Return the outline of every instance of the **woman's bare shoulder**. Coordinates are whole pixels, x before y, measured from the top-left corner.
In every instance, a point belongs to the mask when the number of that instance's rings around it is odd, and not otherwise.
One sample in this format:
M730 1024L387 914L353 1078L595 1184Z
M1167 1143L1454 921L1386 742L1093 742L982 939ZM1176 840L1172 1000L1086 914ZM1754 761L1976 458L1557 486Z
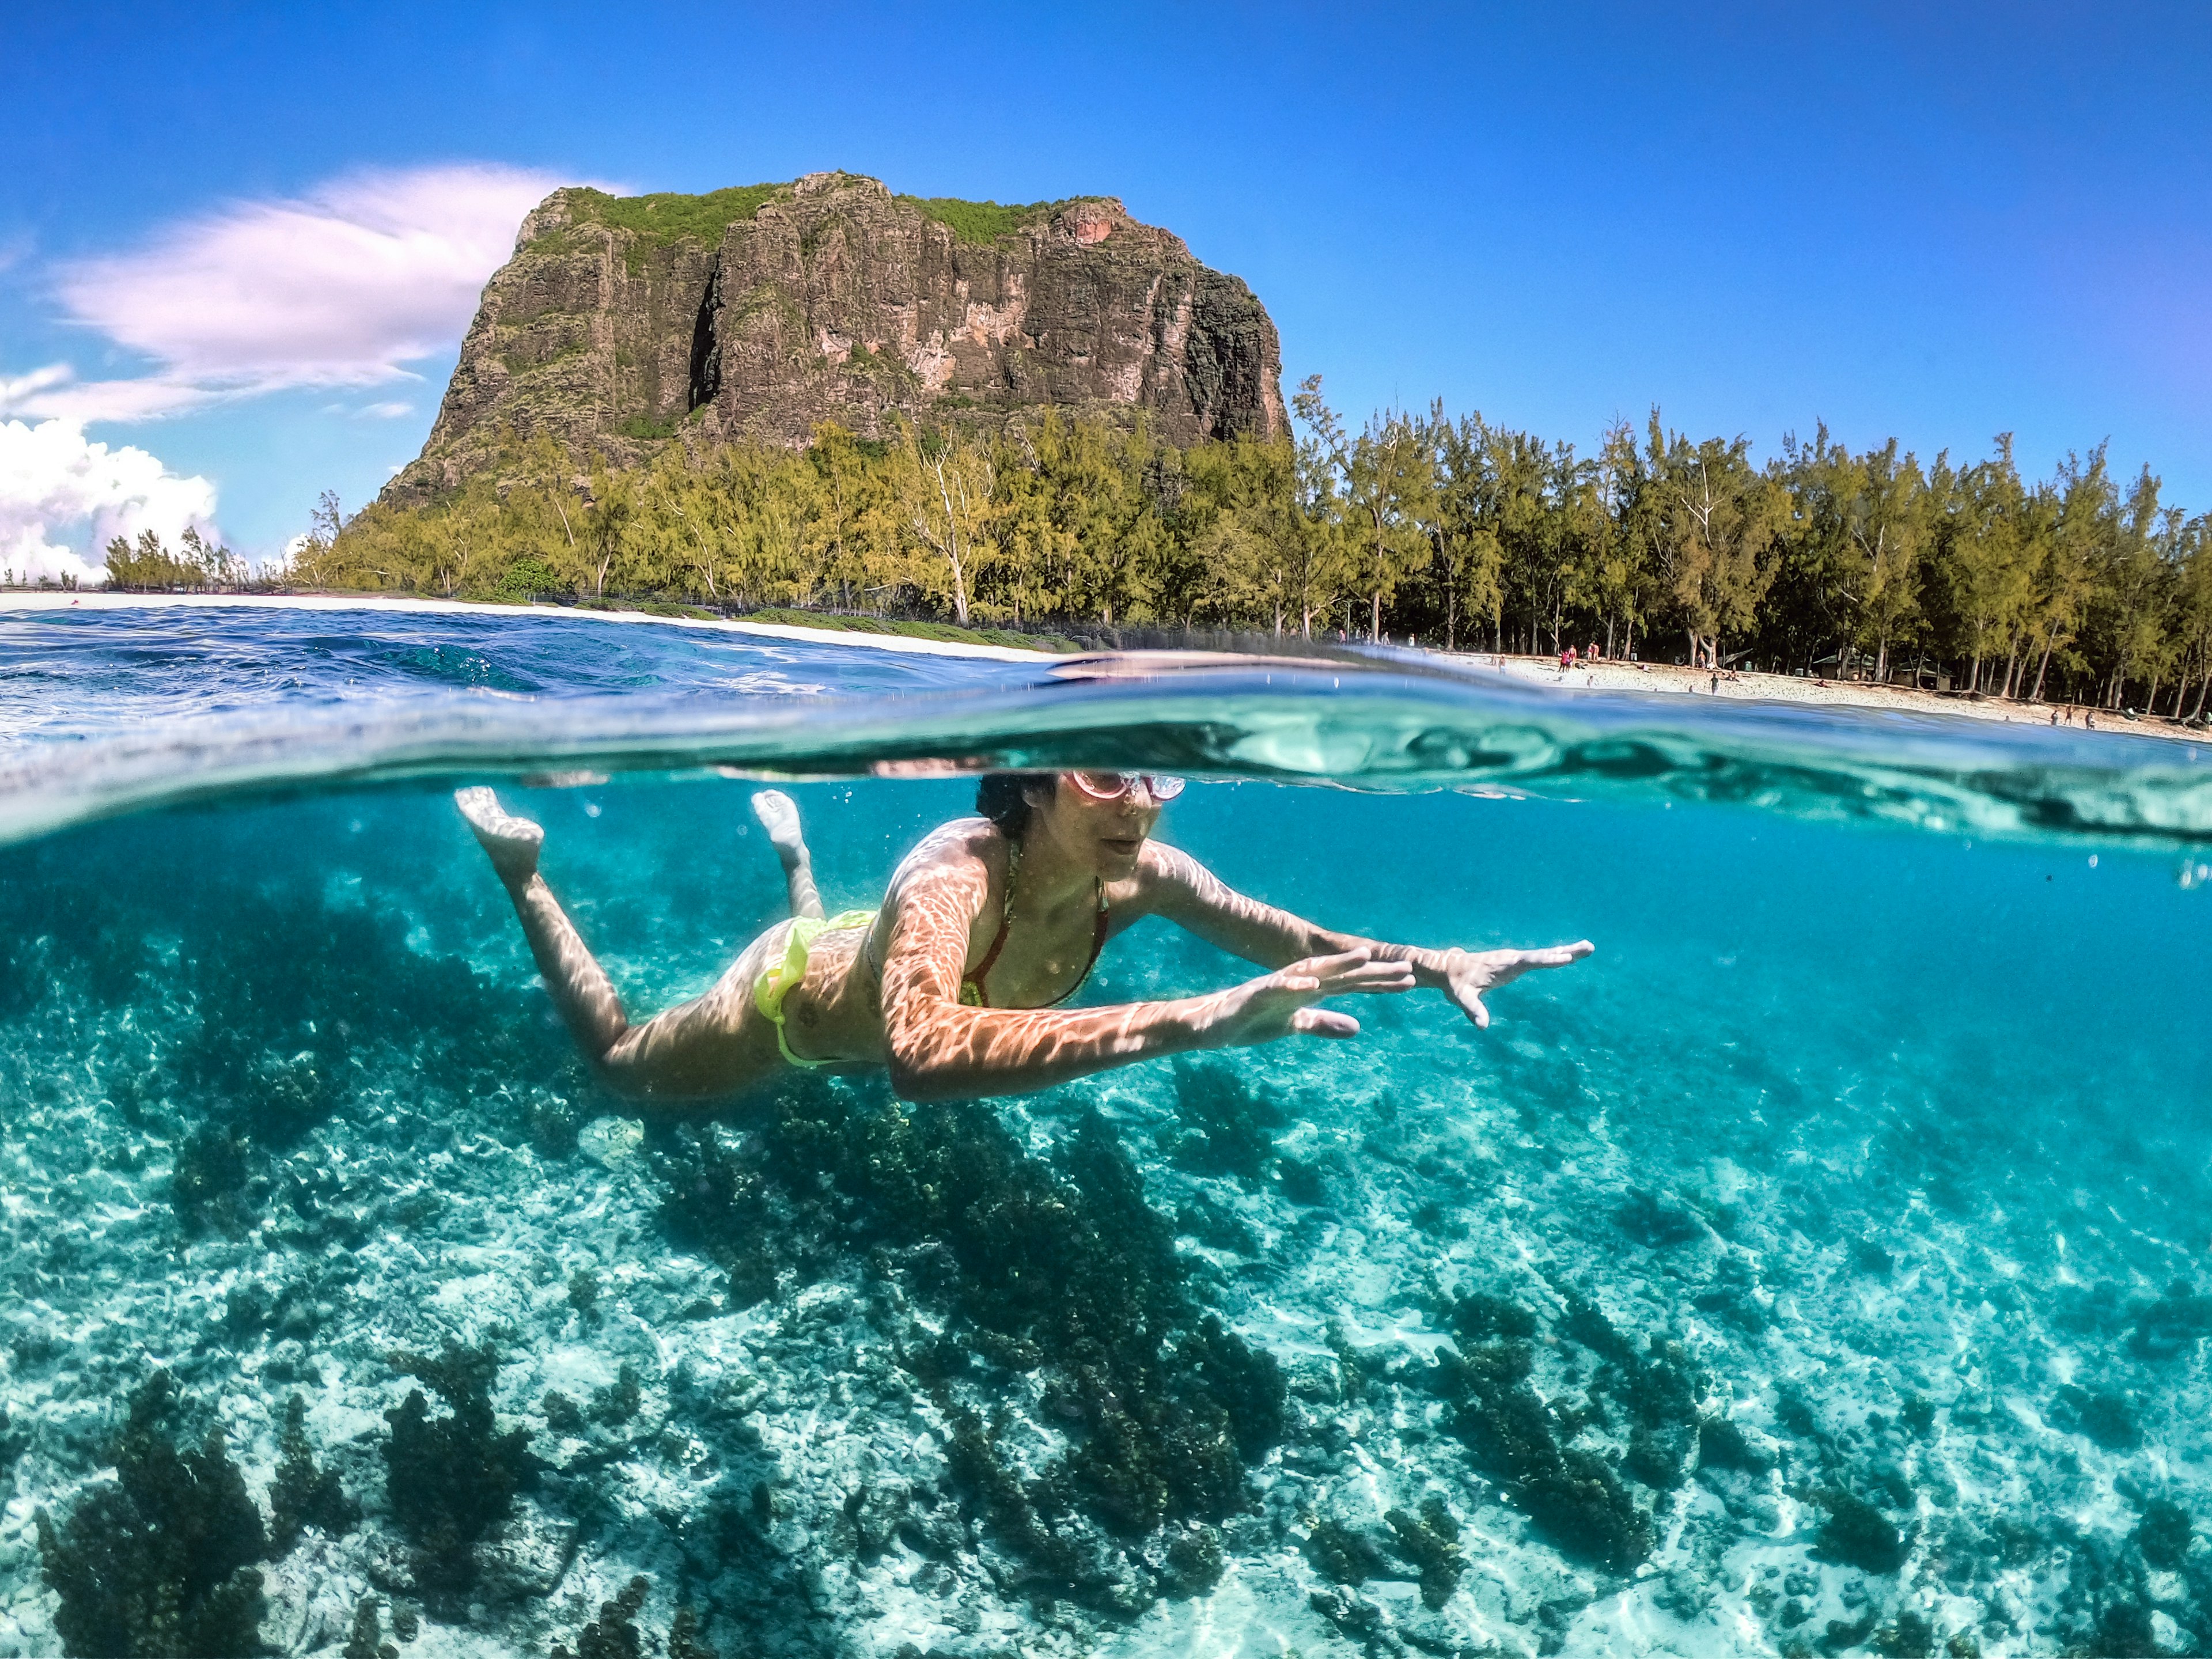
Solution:
M987 885L1004 871L1007 856L1006 838L989 819L975 817L951 820L932 831L904 857L889 884L892 899L920 884L936 885L947 881L979 880Z
M1006 842L1002 833L989 819L978 816L950 820L928 833L902 861L902 869L926 863L956 862L968 860L1003 860Z

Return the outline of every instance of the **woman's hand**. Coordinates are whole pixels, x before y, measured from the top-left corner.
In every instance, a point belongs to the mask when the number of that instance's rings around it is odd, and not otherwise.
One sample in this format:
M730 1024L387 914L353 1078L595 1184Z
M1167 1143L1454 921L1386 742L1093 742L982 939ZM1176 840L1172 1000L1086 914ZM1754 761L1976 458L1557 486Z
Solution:
M1207 1034L1213 1046L1233 1047L1265 1043L1294 1033L1344 1039L1358 1034L1360 1024L1352 1016L1314 1006L1326 999L1352 994L1396 994L1414 988L1413 967L1405 962L1374 959L1370 950L1361 948L1331 956L1311 957L1219 994L1220 1009L1207 1021Z
M1447 994L1479 1029L1487 1029L1491 1015L1482 1000L1482 994L1533 969L1564 967L1592 953L1595 947L1589 940L1536 950L1503 949L1476 952L1456 949L1448 954L1445 972Z

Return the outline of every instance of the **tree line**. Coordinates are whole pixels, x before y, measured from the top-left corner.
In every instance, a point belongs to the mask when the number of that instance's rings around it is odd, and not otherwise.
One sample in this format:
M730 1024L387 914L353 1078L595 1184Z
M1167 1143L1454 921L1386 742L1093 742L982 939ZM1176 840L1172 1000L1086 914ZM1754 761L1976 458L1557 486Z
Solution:
M204 538L197 526L183 530L177 547L172 550L156 531L144 530L133 540L119 536L112 538L106 550L105 567L107 586L122 588L199 591L222 591L246 585L252 575L248 562L228 548Z
M1293 441L1239 440L1180 449L1134 428L1057 416L991 436L904 428L879 443L824 424L805 447L669 445L635 468L568 453L547 435L511 441L497 464L420 509L379 502L343 521L330 497L292 553L286 579L300 585L482 599L658 597L735 610L780 605L933 616L959 623L1098 623L1367 638L1466 650L1556 653L1570 644L1613 657L1911 683L2203 717L2212 671L2212 523L2164 502L2155 477L2115 475L2102 447L2064 459L2047 478L2024 477L2006 435L1979 461L1921 460L1894 441L1856 453L1820 428L1760 465L1743 437L1692 439L1652 414L1642 429L1618 424L1589 453L1470 416L1382 411L1354 433L1327 403L1317 375L1297 388Z

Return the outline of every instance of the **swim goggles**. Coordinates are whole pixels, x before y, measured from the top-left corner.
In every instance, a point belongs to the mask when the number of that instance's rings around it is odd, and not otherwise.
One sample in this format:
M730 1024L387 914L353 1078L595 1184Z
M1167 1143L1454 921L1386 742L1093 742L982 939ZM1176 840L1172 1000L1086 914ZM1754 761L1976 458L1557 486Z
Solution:
M1162 804L1182 793L1187 781L1178 776L1149 773L1078 770L1066 775L1077 788L1096 800L1110 801L1123 798L1142 784L1153 801Z

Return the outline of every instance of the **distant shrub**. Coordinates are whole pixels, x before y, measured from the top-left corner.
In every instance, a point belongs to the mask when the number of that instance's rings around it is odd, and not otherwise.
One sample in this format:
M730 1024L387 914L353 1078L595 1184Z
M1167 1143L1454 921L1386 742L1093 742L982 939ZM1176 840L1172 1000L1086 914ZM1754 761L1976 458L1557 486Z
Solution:
M566 591L567 585L550 566L532 555L514 560L504 571L489 597L498 601L526 603L538 593L557 593Z
M915 638L948 643L989 644L1007 648L1074 654L1085 649L1076 641L1054 634L1027 635L1011 629L967 627L919 620L848 615L773 606L747 612L739 620L831 631L846 631L896 637Z

